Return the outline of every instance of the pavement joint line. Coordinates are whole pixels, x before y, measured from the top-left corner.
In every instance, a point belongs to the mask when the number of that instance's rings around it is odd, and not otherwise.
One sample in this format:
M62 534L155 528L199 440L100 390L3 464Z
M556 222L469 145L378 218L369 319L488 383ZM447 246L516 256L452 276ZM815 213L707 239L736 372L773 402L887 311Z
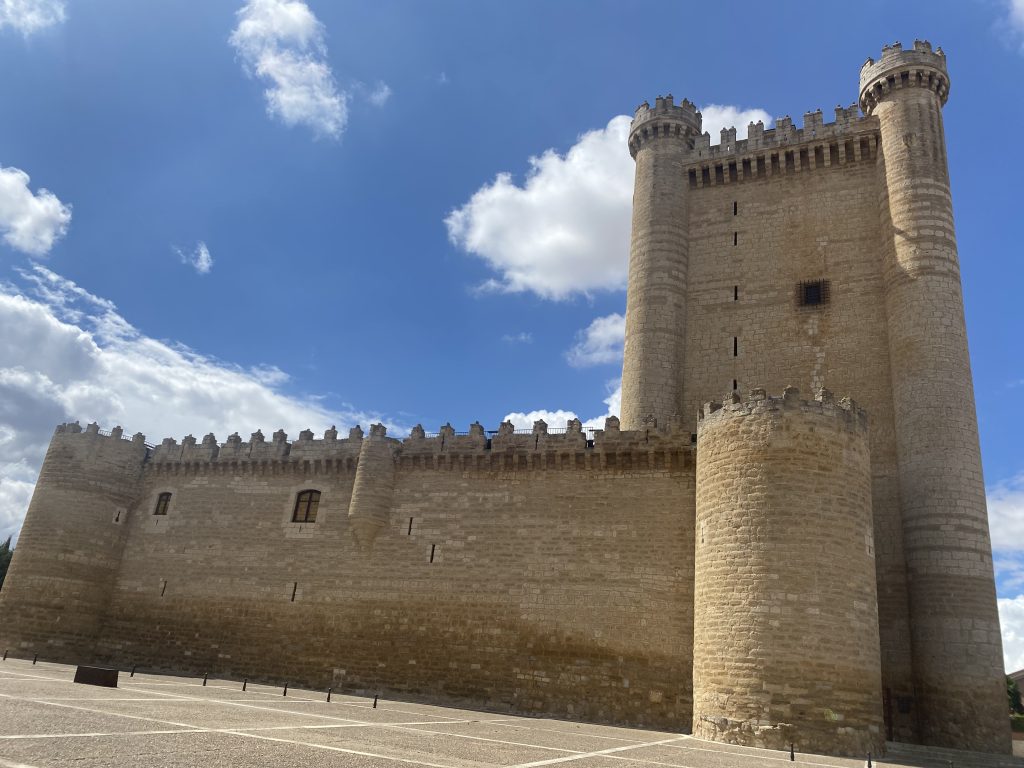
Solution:
M0 757L0 768L36 768L38 767L29 764L17 762L13 762L5 760Z
M367 723L340 723L336 724L290 725L219 728L193 727L174 729L70 733L42 734L18 734L0 735L0 741L57 739L74 738L88 738L163 735L185 733L222 733L226 731L255 732L283 730L321 730L350 728L377 727L381 724ZM392 723L399 726L428 725L434 724L429 722ZM467 720L459 722L468 723L475 721Z
M687 737L681 736L674 738L610 748L605 750L595 751L544 760L518 764L508 768L534 768L538 766L543 766L569 762L592 757L599 757L610 756L616 753L671 743ZM687 768L685 765L678 768Z
M783 762L791 762L788 756L777 756L786 755L784 751L774 750L758 747L744 747L740 745L723 744L721 750L704 746L690 746L682 744L672 744L667 746L674 749L710 752L717 754L732 755L754 759L755 755L749 754L749 751L769 752L773 755L758 755L755 759ZM829 763L806 760L799 761L804 765L817 766L821 768L847 768L837 763ZM684 739L697 742L698 744L706 742L691 736L684 736ZM802 756L814 758L822 756L810 754L806 754ZM745 751L731 749L725 749L729 747L737 747ZM856 762L857 758L850 758Z
M590 733L577 733L570 731L565 731L553 728L537 728L529 725L525 725L520 722L515 722L516 718L506 718L504 720L513 722L505 722L497 720L485 721L504 727L540 731L551 733L566 735L584 736L590 738L619 741L633 743L639 743L643 739L631 739L623 737L608 736Z
M220 703L243 707L296 715L372 725L383 728L389 728L405 730L415 733L445 736L470 740L504 744L511 746L521 746L530 748L579 754L579 750L551 747L528 743L508 741L440 731L433 731L421 728L410 727L406 728L398 724L388 723L375 723L368 721L361 721L311 713L296 712L240 703L235 701L187 696L183 694L174 694L166 692L158 692L163 696L188 700L215 703ZM429 725L446 725L452 721L431 723Z

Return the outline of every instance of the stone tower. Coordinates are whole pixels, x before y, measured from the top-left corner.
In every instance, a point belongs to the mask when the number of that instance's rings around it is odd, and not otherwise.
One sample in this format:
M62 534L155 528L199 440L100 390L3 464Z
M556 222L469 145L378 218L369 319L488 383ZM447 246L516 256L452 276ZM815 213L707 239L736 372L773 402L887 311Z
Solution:
M859 756L884 753L884 742L867 415L847 399L837 404L825 389L811 402L800 401L798 391L788 387L781 398L767 397L763 389L754 391L749 400L705 404L698 427L694 619L694 685L693 732L697 737L771 749L786 749L795 742L801 750Z
M885 48L879 61L868 60L861 70L859 103L865 114L877 116L881 131L883 167L879 175L881 238L906 563L910 595L915 684L921 701L920 736L926 743L986 750L1005 749L1003 664L986 506L941 111L950 91L944 53L919 40L907 52L898 44Z
M683 392L678 371L683 366L688 254L687 190L682 182L684 162L701 128L701 117L689 100L675 106L672 95L657 98L653 110L646 102L638 108L630 131L629 148L636 163L622 388L621 420L623 429L639 429L643 418L651 414L665 422L670 415L677 413Z
M142 434L123 440L119 426L108 437L93 423L84 430L76 423L59 426L49 446L0 598L0 610L5 628L4 639L15 653L31 651L51 660L75 661L92 654L121 560L130 509L135 505L147 451Z

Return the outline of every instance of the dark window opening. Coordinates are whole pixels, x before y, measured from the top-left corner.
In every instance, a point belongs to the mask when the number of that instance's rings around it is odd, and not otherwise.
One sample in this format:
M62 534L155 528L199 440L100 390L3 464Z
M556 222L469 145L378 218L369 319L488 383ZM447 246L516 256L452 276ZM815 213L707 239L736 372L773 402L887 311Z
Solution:
M689 170L689 185L691 189L697 189L697 176L695 170Z
M297 496L292 521L302 523L312 523L316 522L319 503L321 494L318 490L302 490Z
M715 176L715 182L718 184L724 184L724 173L722 164L714 166Z
M817 280L798 283L796 295L798 306L819 306L828 303L830 296L830 282L827 280Z
M785 171L790 172L795 171L795 157L793 151L789 151L784 153L785 165Z
M160 596L163 597L165 593L167 585L167 581L162 579L161 583L161 587Z
M738 202L734 200L733 210L733 214L734 216L738 214Z
M297 590L297 582L293 582L293 590L291 596L291 601L294 602L296 598Z
M808 151L805 149L801 149L799 153L799 158L800 166L802 170L810 170L810 164Z
M159 495L153 515L167 515L169 504L172 494L169 492L164 492Z
M819 146L814 148L814 152L815 164L817 168L823 167L824 163L824 147Z
M854 146L852 141L846 141L844 145L845 156L846 162L851 163L855 161L854 152Z
M771 155L770 164L771 170L773 175L779 173L780 169L780 165L779 156L776 154Z
M432 563L434 562L436 548L436 544L432 544L431 547L430 558L429 562Z
M734 286L734 295L733 299L734 301L738 301L738 286Z
M839 154L838 145L834 144L829 144L829 151L830 165L834 166L839 164Z
M743 159L741 168L742 167L744 178L750 178L752 174L752 170L751 161L748 159Z
M737 166L735 162L728 163L728 168L729 180L734 182L738 180L738 175Z
M407 535L411 535L413 527L413 522L414 518L410 516L409 521Z
M738 356L738 337L734 337L733 342L733 353L734 357Z
M703 167L701 170L701 175L702 183L705 187L710 185L710 172L708 167Z
M738 245L738 232L734 232L734 243L733 241L734 246Z
M861 156L862 160L865 159L870 159L871 154L870 141L866 138L862 138L860 144Z
M732 390L735 391L738 389L738 382L735 378L732 382Z
M762 155L756 159L756 176L759 178L763 178L766 174L765 159Z

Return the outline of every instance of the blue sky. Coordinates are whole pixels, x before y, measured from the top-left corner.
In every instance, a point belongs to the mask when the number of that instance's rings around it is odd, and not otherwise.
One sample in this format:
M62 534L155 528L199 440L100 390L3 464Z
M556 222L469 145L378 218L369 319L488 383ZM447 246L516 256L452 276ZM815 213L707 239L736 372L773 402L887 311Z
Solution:
M136 0L0 0L0 446L0 536L17 532L53 425L70 418L144 431L153 442L167 435L313 429L381 419L393 427L496 424L508 414L599 419L616 408L632 167L623 140L636 104L668 91L702 106L707 129L789 114L799 125L805 112L856 101L858 67L888 42L927 38L947 52L953 89L944 116L1009 667L1024 667L1024 415L1014 404L1024 391L1024 349L1015 320L1022 289L1021 160L1012 139L1024 119L1024 0L826 4L809 14L803 4L547 2L520 3L276 0L141 3Z

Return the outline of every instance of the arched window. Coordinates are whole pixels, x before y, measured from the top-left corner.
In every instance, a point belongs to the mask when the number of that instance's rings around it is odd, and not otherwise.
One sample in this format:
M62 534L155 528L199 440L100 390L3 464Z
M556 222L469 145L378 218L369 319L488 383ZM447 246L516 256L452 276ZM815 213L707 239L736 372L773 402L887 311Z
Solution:
M316 490L305 490L298 493L293 513L293 522L306 523L312 523L316 521L317 514L321 493Z
M155 515L167 515L169 503L172 495L170 492L164 492L159 495L155 509L153 513Z

